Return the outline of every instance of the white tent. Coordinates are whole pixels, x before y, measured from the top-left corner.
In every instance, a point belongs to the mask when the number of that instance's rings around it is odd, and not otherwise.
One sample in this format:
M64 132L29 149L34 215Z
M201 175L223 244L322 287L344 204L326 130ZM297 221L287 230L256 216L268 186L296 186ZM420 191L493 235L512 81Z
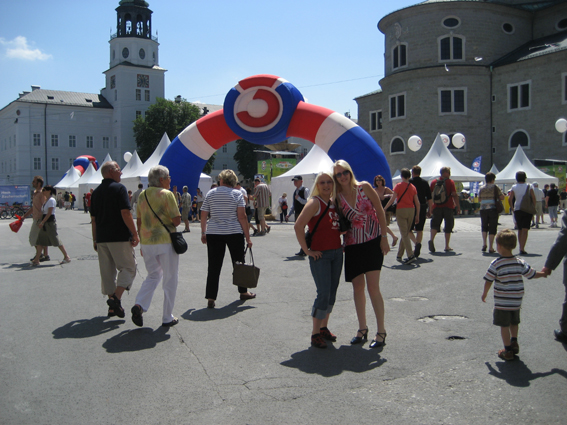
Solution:
M553 183L557 185L558 183L558 178L545 174L534 166L529 160L525 154L521 146L518 146L514 155L506 167L501 172L497 174L495 182L498 184L515 184L516 180L515 175L517 171L524 171L526 174L528 183L538 182L541 185Z
M77 196L77 193L79 189L79 185L82 183L85 183L89 181L92 176L96 173L96 171L92 163L91 162L81 177L71 185L70 184L69 188L72 192L73 189L75 192L75 196Z
M110 154L107 154L104 160L94 174L92 174L88 180L81 181L79 184L77 199L78 209L82 209L83 203L82 204L84 194L90 191L91 188L95 189L99 186L103 179L101 171L102 165L107 162L112 161Z
M494 163L489 171L490 172L491 172L496 175L500 172L499 171L495 164Z
M61 190L68 191L71 186L78 180L80 179L81 175L79 171L72 165L64 176L54 187Z
M136 170L143 164L137 153L137 151L134 151L131 158L127 164L122 170L122 178L130 177L136 175Z
M308 154L293 168L282 175L272 178L271 182L272 204L272 211L275 216L278 205L278 200L285 191L288 197L288 204L290 205L295 188L292 179L295 175L301 175L303 179L303 185L311 190L315 182L315 178L320 171L327 171L332 172L333 162L326 152L315 144Z
M440 169L445 166L451 168L451 180L459 182L471 182L484 180L484 175L474 171L458 161L444 144L439 134L438 134L430 150L419 164L422 170L421 175L422 179L430 181L440 176ZM397 183L401 181L401 177L393 178L393 182Z

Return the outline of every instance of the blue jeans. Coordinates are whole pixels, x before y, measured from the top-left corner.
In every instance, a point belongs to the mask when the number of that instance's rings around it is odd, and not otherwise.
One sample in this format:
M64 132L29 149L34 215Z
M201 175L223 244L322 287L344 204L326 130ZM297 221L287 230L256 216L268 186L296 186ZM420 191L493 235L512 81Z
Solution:
M309 258L311 271L317 288L317 295L312 310L312 317L319 319L325 319L327 315L331 313L336 299L336 294L339 283L343 265L343 247L336 249L322 251L322 257L317 260L310 256Z

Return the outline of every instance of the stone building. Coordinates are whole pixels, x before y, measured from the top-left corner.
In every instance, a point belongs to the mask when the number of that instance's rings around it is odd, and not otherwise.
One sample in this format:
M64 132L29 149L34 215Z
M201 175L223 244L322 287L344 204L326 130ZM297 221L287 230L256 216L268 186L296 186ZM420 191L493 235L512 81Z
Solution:
M517 146L521 145L530 159L567 159L567 135L556 132L554 124L558 118L567 118L567 3L563 0L532 1L520 0L430 0L387 14L378 23L378 28L384 35L384 78L379 81L380 89L356 98L358 105L358 123L371 134L388 158L392 171L417 164L424 157L439 132L450 137L461 132L466 138L466 145L458 149L450 143L449 147L457 159L469 167L477 156L482 156L481 172L486 173L494 163L500 170L509 162ZM413 153L406 144L412 135L417 135L424 141L421 150Z

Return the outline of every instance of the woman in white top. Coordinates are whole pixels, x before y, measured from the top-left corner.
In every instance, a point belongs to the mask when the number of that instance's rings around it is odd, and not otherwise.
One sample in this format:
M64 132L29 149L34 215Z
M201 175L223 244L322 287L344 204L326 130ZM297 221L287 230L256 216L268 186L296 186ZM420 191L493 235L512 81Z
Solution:
M36 244L36 256L32 262L32 266L40 266L39 258L44 247L49 246L54 246L59 248L64 256L63 261L59 264L65 264L71 261L57 233L57 226L55 218L56 199L52 196L55 195L57 191L50 185L44 187L42 191L45 201L42 207L43 219L37 224L40 230Z
M518 231L518 243L521 256L522 255L526 255L525 246L528 236L528 232L531 226L531 222L534 214L520 209L524 196L531 196L535 211L535 195L532 187L526 183L527 174L523 171L518 171L516 174L516 178L517 184L511 187L510 196L510 206L513 211L514 217Z
M226 247L228 246L232 262L244 262L244 240L248 247L252 247L245 210L245 202L242 193L234 188L237 181L237 175L231 170L223 170L219 175L219 186L210 190L207 194L201 208L201 224L202 234L201 239L202 243L207 245L208 263L208 269L206 289L206 297L208 301L208 308L214 308L218 292L219 280ZM238 287L241 302L257 297L244 287Z

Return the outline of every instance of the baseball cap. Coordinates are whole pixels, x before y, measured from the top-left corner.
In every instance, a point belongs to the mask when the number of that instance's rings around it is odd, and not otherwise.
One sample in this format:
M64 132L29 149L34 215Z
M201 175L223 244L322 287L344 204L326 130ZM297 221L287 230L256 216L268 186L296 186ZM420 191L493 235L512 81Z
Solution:
M303 176L297 175L293 177L292 180L293 181L301 180L301 181L303 180L302 177Z

